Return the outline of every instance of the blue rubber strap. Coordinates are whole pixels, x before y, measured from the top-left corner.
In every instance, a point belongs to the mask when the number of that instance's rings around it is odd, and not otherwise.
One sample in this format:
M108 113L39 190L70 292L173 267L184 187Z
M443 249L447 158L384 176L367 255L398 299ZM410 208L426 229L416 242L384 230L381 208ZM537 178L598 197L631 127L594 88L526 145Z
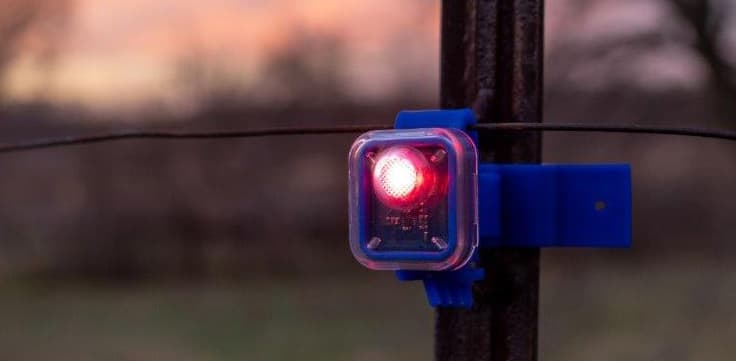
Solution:
M478 141L477 132L473 131L467 131L468 126L476 124L476 117L472 110L468 108L461 108L463 109L444 110L400 111L395 120L395 129L402 129L429 128L453 128L465 131L473 140L477 145Z
M476 119L474 113L467 107L462 109L448 110L431 110L409 111L400 111L395 120L395 129L433 128L454 128L464 130L469 126L476 123Z
M459 270L446 272L414 271L397 271L396 275L399 280L406 281L422 280L424 284L425 290L429 304L433 307L445 307L468 308L472 307L473 301L472 287L473 283L483 279L485 274L483 268L475 268L472 266L467 266Z
M481 164L479 168L479 228L482 247L631 247L631 192L630 169L628 165L513 165Z

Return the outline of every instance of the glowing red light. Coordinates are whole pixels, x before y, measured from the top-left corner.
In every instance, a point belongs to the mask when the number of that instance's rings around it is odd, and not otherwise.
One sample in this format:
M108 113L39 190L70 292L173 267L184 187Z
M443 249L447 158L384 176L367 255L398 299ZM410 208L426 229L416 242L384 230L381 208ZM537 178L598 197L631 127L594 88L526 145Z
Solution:
M424 155L417 149L405 146L394 146L378 154L373 170L373 186L377 197L385 205L395 209L408 209L419 205L431 195L434 187L435 178L429 163Z
M411 162L406 159L395 157L384 158L385 162L380 165L379 172L379 180L381 188L386 191L387 195L398 198L405 197L415 189L418 178L417 170Z

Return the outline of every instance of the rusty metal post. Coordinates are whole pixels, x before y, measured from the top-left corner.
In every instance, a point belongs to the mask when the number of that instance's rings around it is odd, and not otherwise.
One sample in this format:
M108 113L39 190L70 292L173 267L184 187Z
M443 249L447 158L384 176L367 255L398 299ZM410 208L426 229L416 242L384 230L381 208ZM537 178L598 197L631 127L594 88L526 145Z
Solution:
M542 122L543 52L543 0L443 0L442 8L441 81L441 106L445 108L474 107L480 122ZM443 308L437 310L435 338L436 361L533 361L537 359L538 298L539 286L539 249L503 249L483 250L480 261L488 276L474 287L475 305L471 310ZM541 137L536 132L514 134L508 133L483 134L479 140L480 161L506 163L539 163L541 159Z

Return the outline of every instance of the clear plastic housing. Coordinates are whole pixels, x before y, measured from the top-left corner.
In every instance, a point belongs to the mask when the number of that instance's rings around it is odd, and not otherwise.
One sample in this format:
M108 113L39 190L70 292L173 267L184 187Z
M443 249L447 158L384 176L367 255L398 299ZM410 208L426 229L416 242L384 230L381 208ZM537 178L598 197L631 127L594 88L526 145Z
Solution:
M461 130L440 128L371 131L360 136L352 146L349 158L349 200L350 246L355 258L368 268L380 270L453 270L462 267L469 261L478 243L477 206L477 156L473 140Z

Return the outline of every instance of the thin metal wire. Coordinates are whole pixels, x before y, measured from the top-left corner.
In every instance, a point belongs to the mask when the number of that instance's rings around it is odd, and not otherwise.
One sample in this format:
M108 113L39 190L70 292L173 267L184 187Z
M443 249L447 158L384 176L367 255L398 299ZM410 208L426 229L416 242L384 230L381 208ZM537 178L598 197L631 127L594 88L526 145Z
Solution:
M346 126L303 128L270 128L243 130L181 131L141 130L130 130L101 134L77 136L67 136L19 142L0 144L0 153L7 153L54 147L69 146L104 142L128 139L217 139L263 137L268 136L306 135L321 134L336 134L365 132L370 130L389 129L394 127L387 125L364 125L360 126Z
M311 128L268 128L245 130L182 131L142 130L131 130L93 135L71 136L0 144L0 153L7 153L55 147L79 145L129 139L210 139L243 138L273 136L330 134L358 133L373 130L393 129L391 125L362 125L354 126L317 127ZM578 132L607 132L676 135L728 140L736 141L736 132L722 130L689 128L634 125L608 125L568 123L564 124L540 123L486 123L473 125L470 130L485 131L555 131Z
M723 130L676 127L635 125L615 125L593 124L565 123L560 124L548 123L485 123L475 125L470 128L480 131L491 131L495 130L514 131L557 131L580 132L606 132L627 133L650 134L687 136L717 139L736 141L736 132Z

